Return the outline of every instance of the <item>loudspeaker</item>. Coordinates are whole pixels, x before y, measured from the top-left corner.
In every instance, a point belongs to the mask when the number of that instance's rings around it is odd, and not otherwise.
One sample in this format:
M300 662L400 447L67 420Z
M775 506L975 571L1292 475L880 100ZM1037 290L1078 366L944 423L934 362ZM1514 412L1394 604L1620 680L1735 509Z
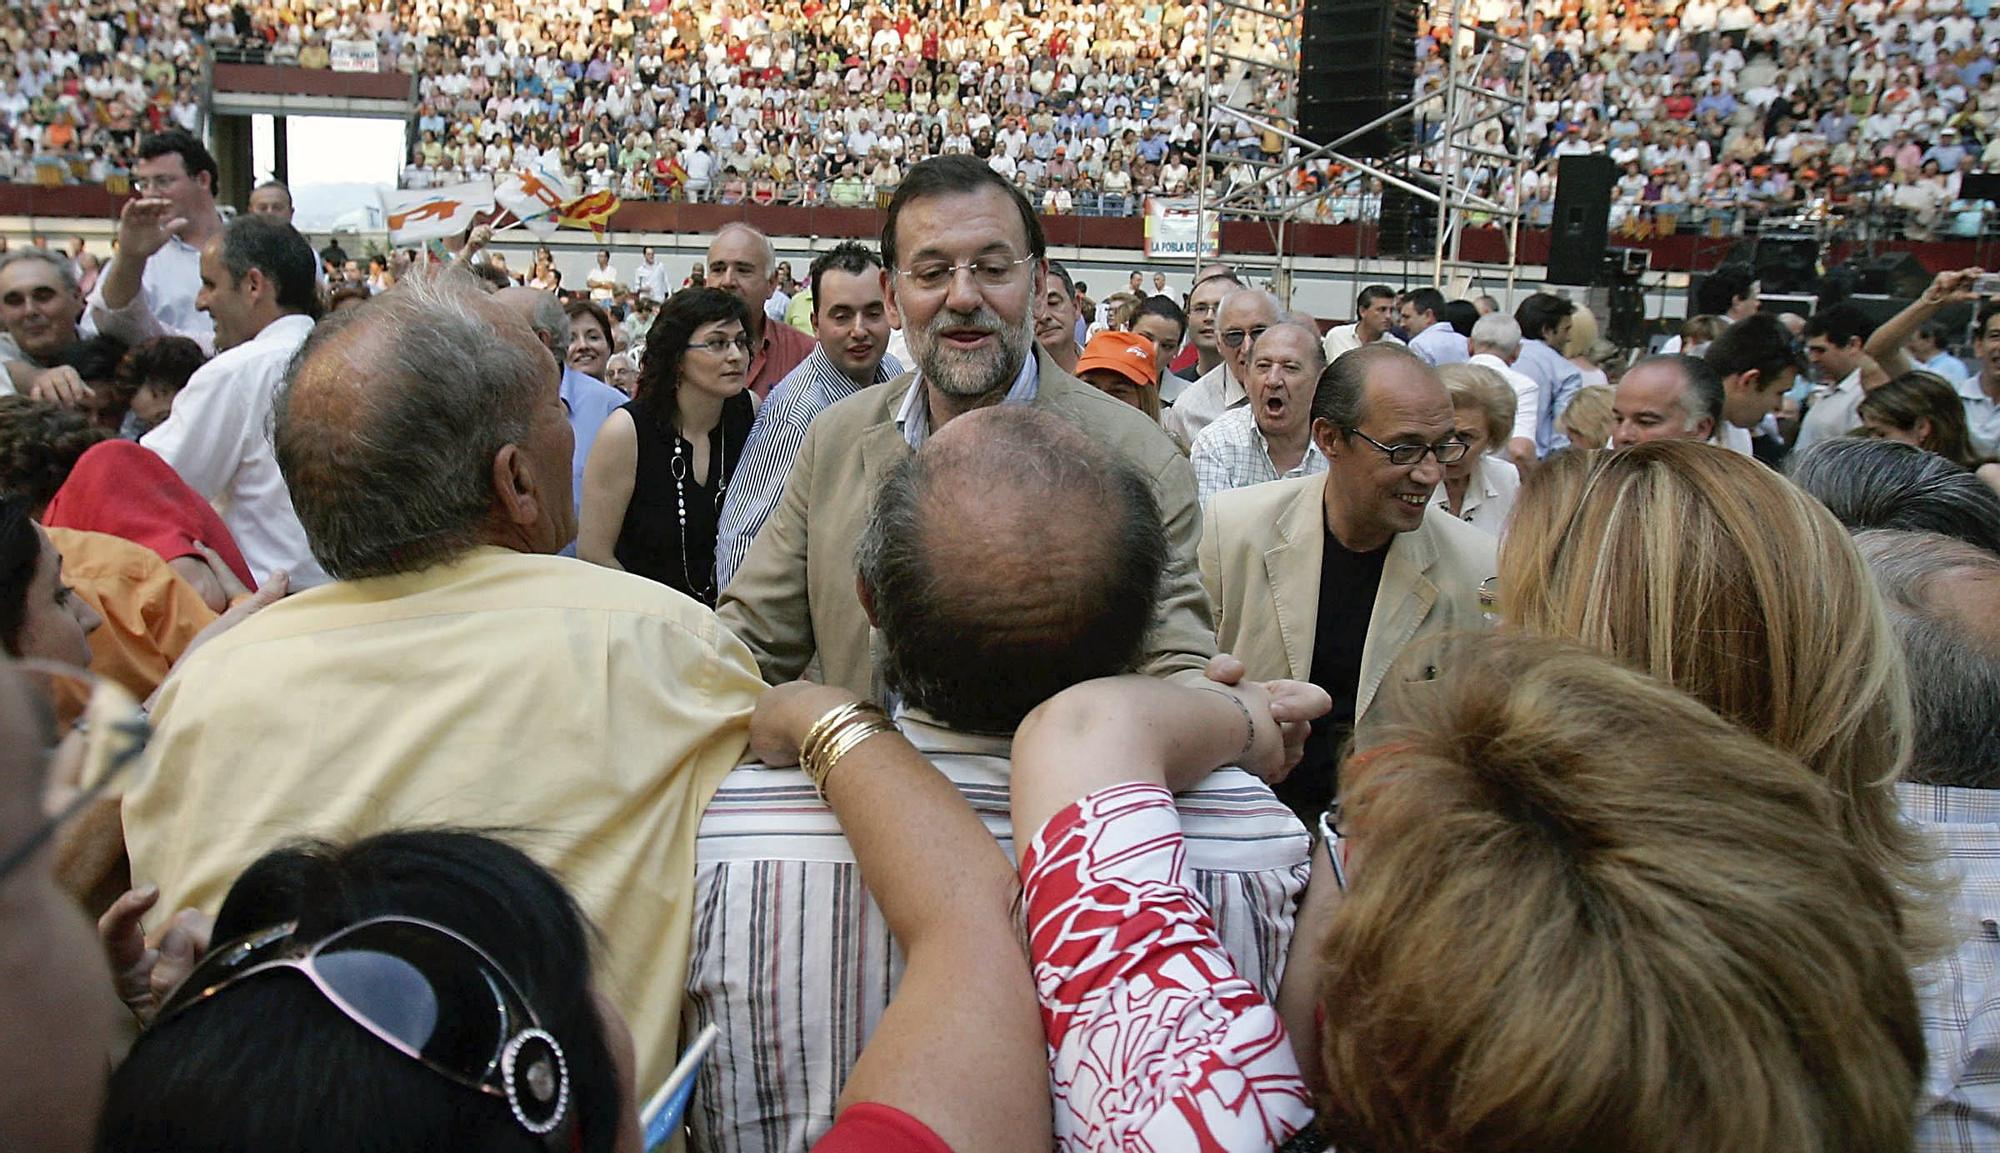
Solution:
M1298 116L1301 135L1317 144L1328 144L1382 117L1411 99L1415 73L1415 48L1418 6L1416 0L1307 0L1300 47ZM1340 147L1346 155L1374 158L1388 157L1409 144L1409 119L1405 116L1388 125L1373 129Z
M1930 285L1932 278L1920 261L1908 252L1894 252L1868 258L1852 259L1848 263L1856 275L1855 293L1885 296L1915 298L1922 295Z
M1761 236L1756 241L1753 258L1762 292L1793 293L1811 292L1820 277L1818 267L1819 241L1811 235L1778 235Z
M1601 275L1608 237L1608 220L1614 168L1608 155L1563 156L1559 161L1548 267L1549 283L1586 286L1595 283Z

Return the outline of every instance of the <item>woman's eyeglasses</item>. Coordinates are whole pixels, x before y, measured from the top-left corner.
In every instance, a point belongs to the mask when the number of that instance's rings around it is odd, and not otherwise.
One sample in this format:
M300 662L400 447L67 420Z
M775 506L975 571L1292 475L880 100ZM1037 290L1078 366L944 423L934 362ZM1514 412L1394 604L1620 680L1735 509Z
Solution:
M539 1137L560 1125L570 1100L569 1072L561 1045L543 1027L516 983L485 950L448 928L414 917L382 916L350 924L312 942L298 938L296 921L272 926L211 950L163 1004L153 1029L259 974L291 970L305 977L327 1001L376 1038L457 1084L505 1101L521 1127Z
M732 349L750 355L753 348L752 340L746 335L733 338L718 338L700 342L690 342L688 349L700 349L718 357L726 356Z

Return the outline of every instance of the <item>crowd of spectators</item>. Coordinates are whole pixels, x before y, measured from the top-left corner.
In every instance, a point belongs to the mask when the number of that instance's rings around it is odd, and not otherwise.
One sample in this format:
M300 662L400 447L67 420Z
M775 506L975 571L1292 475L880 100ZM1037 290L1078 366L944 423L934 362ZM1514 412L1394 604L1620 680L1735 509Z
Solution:
M1055 1148L1830 1152L1993 1147L1994 829L2000 664L2000 305L1959 269L1879 327L1848 303L1796 318L1761 312L1754 272L1711 276L1678 353L1606 354L1590 313L1547 291L1513 302L1369 285L1353 322L1326 332L1224 263L1203 268L1177 301L1136 273L1094 319L1019 185L970 155L917 161L888 204L879 248L850 240L818 252L787 303L770 239L737 221L710 239L699 285L600 261L579 292L497 268L472 229L444 255L370 273L307 244L269 186L225 220L207 150L173 131L142 140L117 252L86 291L77 262L38 246L0 253L0 481L0 1025L0 1146L65 1152L241 1149L633 1153L681 1137L699 1153L1018 1153ZM1976 363L1937 348L1939 316L1971 305ZM622 285L650 321L620 341ZM638 1106L679 1100L646 1141ZM637 352L629 402L613 362ZM1194 380L1165 375L1187 342Z
M990 3L954 11L914 2L855 9L808 0L704 9L656 4L614 11L573 0L550 4L370 0L338 5L292 0L153 8L105 0L79 11L11 8L3 30L12 54L0 67L0 113L11 129L0 163L15 180L118 182L136 131L199 123L203 56L329 68L333 45L367 43L376 61L419 77L403 183L423 187L540 163L624 198L881 206L915 160L957 152L982 158L1050 213L1132 214L1148 195L1182 196L1199 189L1205 99L1249 110L1279 128L1293 124L1291 81L1263 64L1295 58L1297 29L1245 10L1194 3ZM1416 162L1435 171L1455 164L1460 185L1547 224L1561 156L1605 153L1617 164L1613 224L1638 236L1689 228L1734 234L1769 218L1840 221L1919 238L1977 229L1983 219L1958 196L1963 173L2000 163L2000 92L1991 76L2000 16L1965 0L1696 0L1619 6L1542 0L1526 10L1489 0L1469 5L1456 43L1441 8L1428 8L1417 42L1417 94L1435 97L1417 116ZM1235 116L1216 115L1208 142L1212 193L1249 183L1299 151L1285 136ZM1374 217L1380 185L1321 163L1267 194L1330 193L1302 211L1323 221ZM1470 102L1459 140L1524 162L1447 150L1441 123L1446 55L1465 61L1465 77L1497 98ZM1222 31L1212 74L1202 72L1211 15ZM1507 37L1489 51L1473 25Z

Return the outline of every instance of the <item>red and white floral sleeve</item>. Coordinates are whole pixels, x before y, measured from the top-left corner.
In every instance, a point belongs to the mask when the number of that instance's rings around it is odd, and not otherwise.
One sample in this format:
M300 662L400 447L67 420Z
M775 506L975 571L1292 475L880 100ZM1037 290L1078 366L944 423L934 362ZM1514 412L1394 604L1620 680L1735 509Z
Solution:
M1062 1150L1274 1150L1311 1121L1313 1111L1282 1023L1251 982L1238 975L1218 939L1208 910L1184 877L1184 844L1171 794L1156 785L1128 784L1098 790L1061 811L1043 827L1021 857L1033 969L1050 1052L1057 1147Z

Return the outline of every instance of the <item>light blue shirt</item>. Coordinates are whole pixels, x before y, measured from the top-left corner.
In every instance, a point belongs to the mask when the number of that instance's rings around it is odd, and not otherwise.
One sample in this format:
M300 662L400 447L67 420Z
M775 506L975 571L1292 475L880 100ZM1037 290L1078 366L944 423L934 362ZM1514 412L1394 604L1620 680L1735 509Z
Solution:
M1434 367L1467 362L1470 358L1469 343L1466 337L1462 336L1447 322L1437 321L1408 341L1410 350Z
M1969 379L1970 375L1960 359L1948 352L1941 351L1936 357L1920 366L1922 370L1941 376L1954 386Z
M598 432L609 415L627 403L629 398L611 386L565 365L560 386L560 392L574 435L573 464L573 501L576 512L580 515L585 465Z
M1524 339L1518 359L1513 366L1515 370L1534 379L1540 387L1540 395L1548 399L1538 412L1536 438L1538 455L1544 456L1569 446L1569 441L1558 425L1558 417L1582 386L1581 370L1548 344L1538 339Z
M912 384L896 417L897 425L913 451L920 449L929 435L928 410L923 400L925 393L925 384L920 374ZM1022 367L1000 404L1030 404L1038 394L1038 368L1037 357L1031 347Z

